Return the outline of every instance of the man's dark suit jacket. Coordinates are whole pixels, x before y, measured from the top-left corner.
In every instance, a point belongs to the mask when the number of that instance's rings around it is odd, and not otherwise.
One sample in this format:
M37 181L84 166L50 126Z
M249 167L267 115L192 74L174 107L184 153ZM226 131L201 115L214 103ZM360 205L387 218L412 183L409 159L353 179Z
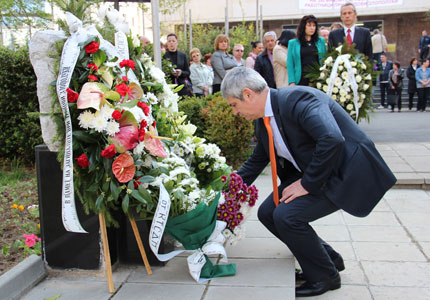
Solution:
M355 216L362 217L368 215L389 188L394 185L396 179L376 149L374 144L370 139L343 109L340 105L324 93L314 88L297 86L278 89L270 89L270 95L273 113L283 139L296 162L303 173L296 170L292 163L277 156L277 163L278 175L282 182L291 183L301 177L302 186L311 194L324 194L338 207ZM268 141L268 136L262 119L258 119L256 123L256 130L258 141L257 145L252 155L238 172L247 184L251 184L270 161Z
M275 82L273 66L270 60L266 48L262 53L257 56L256 61L254 66L254 70L258 72L265 80L270 88L276 88L276 84Z
M178 51L174 52L166 51L164 55L164 57L173 63L176 60L172 58L175 54L177 56L176 59L177 63L176 64L176 68L181 69L182 71L181 75L177 78L171 74L170 73L170 77L172 81L172 83L175 83L175 79L177 79L177 84L180 85L184 85L184 87L177 93L182 96L185 95L191 95L190 91L187 88L185 80L187 79L189 80L190 73L189 66L189 62L187 57L185 53Z
M372 46L370 32L367 28L359 27L356 26L353 41L357 50L365 55L371 60L373 55ZM344 44L346 36L343 27L330 32L329 37L328 44L329 42L329 47L336 47L340 44Z
M388 81L389 79L389 71L393 69L393 65L392 61L387 60L385 68L383 68L382 63L378 64L378 69L381 73L379 75L380 82L383 81Z

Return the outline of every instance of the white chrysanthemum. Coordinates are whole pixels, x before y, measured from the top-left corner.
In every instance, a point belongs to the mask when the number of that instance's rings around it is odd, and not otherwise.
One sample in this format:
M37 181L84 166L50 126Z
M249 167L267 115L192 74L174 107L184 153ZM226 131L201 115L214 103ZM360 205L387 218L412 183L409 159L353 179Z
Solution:
M366 91L370 86L368 84L364 84L363 86L363 90Z
M343 103L344 102L346 102L346 97L345 96L341 96L339 100Z
M162 70L154 66L151 66L149 69L149 73L154 80L159 83L165 83L165 75Z
M319 89L321 89L322 85L320 82L317 82L316 87Z
M350 111L354 109L354 105L351 103L347 105L346 108L349 112Z
M334 95L331 96L333 100L336 100L337 99L336 95L332 94Z
M139 143L138 144L133 150L133 154L135 155L139 155L139 156L143 153L145 145L145 144L143 141Z
M158 103L158 98L152 93L148 92L146 95L147 99L148 99L149 103L153 105Z
M344 97L345 97L347 93L346 89L342 88L339 90L339 94Z
M348 73L346 72L342 72L341 77L343 78L341 79L345 79L344 80L348 78Z
M189 176L190 174L189 170L187 168L183 167L178 167L180 168L175 168L175 169L170 171L169 175L173 178L175 178L179 175L181 174L185 174Z
M362 81L362 77L360 75L356 75L356 77L355 78L357 83L360 83Z
M351 95L349 94L347 94L346 97L347 100L351 99Z
M327 84L330 84L330 80L331 82L330 78L327 78L326 81Z
M90 112L92 111L86 110L78 116L79 124L81 128L87 129L92 128L93 118L94 120L94 114Z
M344 63L344 61L343 60L339 60L339 65L343 65Z
M334 81L334 84L337 86L341 86L343 82L341 78L340 77L336 77Z
M107 121L102 114L99 113L101 112L97 112L96 111L95 116L92 121L92 126L97 132L101 132L106 129L108 123Z
M323 87L323 91L326 92L328 91L328 85L324 85Z
M323 72L320 73L320 78L323 79L325 78L325 73Z
M115 110L108 105L103 105L100 110L100 114L106 119L108 119L112 117L112 114L114 111Z
M112 136L116 134L116 133L120 131L119 123L115 121L109 121L108 123L107 121L106 129L105 129L107 134L110 136Z
M334 87L332 91L334 93L332 94L337 94L339 91L340 90L336 87Z
M357 74L357 72L358 72L356 68L352 68L352 72L355 74Z
M344 69L345 68L341 65L339 65L338 68L339 71L343 71ZM342 61L341 60L341 62L342 62Z

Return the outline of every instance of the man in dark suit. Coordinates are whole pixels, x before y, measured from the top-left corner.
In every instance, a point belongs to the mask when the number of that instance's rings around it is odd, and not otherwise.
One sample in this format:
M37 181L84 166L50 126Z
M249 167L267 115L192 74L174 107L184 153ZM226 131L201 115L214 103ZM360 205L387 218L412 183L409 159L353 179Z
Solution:
M370 59L372 59L372 44L371 39L370 32L367 28L359 27L355 25L357 18L357 14L356 9L353 3L347 2L341 6L341 19L343 23L344 27L330 32L328 42L330 47L336 47L340 44L344 44L345 40L355 44L355 48L361 53L365 55Z
M273 50L276 44L276 33L272 31L265 33L263 38L265 49L262 53L257 56L256 61L254 66L254 70L258 72L266 81L269 87L276 88L276 84L274 75L273 62Z
M382 73L379 74L380 87L381 97L381 106L380 108L386 107L385 100L389 87L389 71L393 69L393 65L392 61L388 60L387 61L387 57L385 53L384 53L380 55L381 62L378 66L378 70Z
M420 38L418 51L420 55L420 60L422 61L428 57L429 50L430 44L430 36L428 35L426 30L424 30L422 31L422 35Z
M282 88L278 90L270 89L259 74L248 68L235 68L224 78L221 88L222 93L235 113L249 120L255 119L258 142L253 154L238 171L246 184L251 184L270 162L268 134L262 118L269 117L274 139L277 174L281 182L278 189L281 198L278 206L275 206L272 193L261 205L258 212L259 220L276 236L287 245L301 266L306 281L296 289L296 297L318 295L339 288L341 284L338 270L344 270L343 260L340 255L317 235L309 223L341 209L355 216L363 217L369 214L388 189L394 185L396 179L376 149L374 144L338 103L322 92L313 88L301 86Z
M189 78L190 74L189 65L189 61L185 53L177 50L178 42L176 34L170 33L167 37L167 50L164 55L164 58L168 59L172 64L176 66L174 71L170 75L172 83L185 86L177 93L181 96L192 96L192 92L189 85L190 81Z

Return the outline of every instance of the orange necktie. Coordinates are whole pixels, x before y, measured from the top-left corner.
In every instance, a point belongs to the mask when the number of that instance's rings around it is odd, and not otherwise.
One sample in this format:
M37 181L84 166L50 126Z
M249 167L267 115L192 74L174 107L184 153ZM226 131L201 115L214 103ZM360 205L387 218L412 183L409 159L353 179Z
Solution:
M272 131L270 124L270 117L264 117L264 123L268 133L269 147L271 166L272 173L273 193L273 199L276 206L278 206L279 202L279 196L277 182L277 171L275 153L273 136Z
M351 29L347 29L347 37L346 39L349 45L350 46L351 46L353 42L352 39L351 35L350 32L351 34Z

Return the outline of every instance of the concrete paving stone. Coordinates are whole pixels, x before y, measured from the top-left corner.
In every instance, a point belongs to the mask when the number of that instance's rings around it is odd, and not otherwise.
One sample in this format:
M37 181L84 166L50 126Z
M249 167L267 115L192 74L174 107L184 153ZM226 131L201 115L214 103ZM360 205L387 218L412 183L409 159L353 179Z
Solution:
M415 226L407 225L406 227L408 231L412 234L414 240L421 242L429 242L430 240L430 234L429 227L427 226Z
M348 228L351 235L352 241L369 242L410 242L411 240L407 233L403 228L396 226L377 226L350 225Z
M345 285L343 284L341 288L333 291L329 291L322 295L317 296L313 297L308 297L305 299L312 300L346 300L344 299L353 300L372 300L372 298L369 290L366 286L352 285Z
M411 184L420 185L425 183L425 180L423 176L417 173L402 173L398 172L394 174L397 180L396 183L396 185L402 185Z
M430 150L425 147L421 146L416 147L418 148L404 149L396 149L395 152L396 152L402 157L414 157L418 156L421 157L430 156Z
M346 224L349 225L365 225L370 226L368 225L385 226L401 226L395 217L394 213L390 212L385 212L373 211L367 216L363 218L356 217L349 214L345 212L343 212Z
M415 172L422 173L429 173L430 171L430 163L424 162L408 162L408 164L412 167Z
M421 200L429 200L430 202L430 193L427 191L421 190L401 189L391 189L384 194L384 199L388 201L390 204L389 200L396 199L402 199Z
M395 173L400 172L407 172L411 173L416 171L410 166L404 162L400 163L393 163L387 162L387 164L391 170L391 171Z
M395 150L399 150L418 149L428 149L425 143L389 143L390 147Z
M155 300L178 299L200 300L203 294L205 289L205 285L201 284L190 285L170 284L158 284L136 283L125 283L116 295L111 299L116 300L121 300L125 299L130 300ZM80 299L79 297L74 299Z
M415 262L426 261L426 259L418 248L415 244L408 243L390 242L353 242L352 244L355 250L360 261L380 261Z
M430 221L429 214L424 212L422 213L414 212L416 213L397 212L396 214L404 226L430 226Z
M329 243L332 248L342 256L345 261L356 261L357 259L354 249L352 245L352 242L331 242Z
M403 287L388 287L370 286L370 290L374 300L404 300L408 299L419 300L426 300L430 299L430 289L426 288L419 288L415 287L411 288Z
M404 164L405 162L405 161L402 157L398 156L395 156L391 157L384 157L385 162L389 165L392 164Z
M21 298L21 300L28 300L43 299L53 297L57 295L62 295L59 299L64 300L88 299L95 300L108 300L112 295L108 291L107 283L103 282L87 281L83 280L81 281L72 281L51 279L47 280L46 279L35 287L28 293ZM119 284L114 286L118 289Z
M252 299L259 300L263 299L282 300L295 300L295 287L255 287L251 286L247 287L229 287L213 286L209 286L206 296L205 295L204 300L217 300L224 299L247 300Z
M337 241L351 241L351 238L348 231L345 226L333 225L317 225L312 227L314 228L314 229L320 237L324 240L328 242Z
M393 150L393 147L392 149L391 144L383 143L378 143L375 145L378 151L389 150Z
M407 287L430 288L430 264L427 262L388 262L364 261L362 263L364 271L372 286L399 287ZM413 298L404 298L407 299L415 299ZM389 297L384 299L390 299Z
M388 206L386 201L384 200L386 199L381 199L378 204L377 204L373 210L373 212L390 212L392 211L390 207Z
M341 211L338 211L315 221L311 223L312 227L314 225L345 225L345 223Z
M430 213L430 199L420 200L415 199L412 197L408 198L404 197L406 198L394 199L387 201L389 205L392 209L393 211L403 213Z
M340 272L341 280L342 284L364 285L367 284L366 277L365 279L364 273L358 261L346 260L344 261L345 265L345 270Z
M196 283L189 273L186 257L175 257L169 261L164 267L152 267L152 275L148 275L144 266L141 266L135 269L127 280L127 282L137 283L141 282L148 283L190 284L192 285ZM214 264L217 259L212 258L211 260Z
M235 276L217 278L211 281L210 286L249 286L251 285L255 287L295 287L295 275L294 271L295 265L294 266L295 259L293 257L285 259L230 259L228 263L236 263L237 272ZM267 274L264 276L261 274Z
M422 248L425 254L429 259L430 257L430 242L419 242L419 244Z
M418 173L418 175L422 176L424 179L426 185L430 185L430 172L426 172L428 173Z
M391 149L383 149L379 150L378 148L378 150L382 157L386 158L389 157L398 157L399 155L398 153L390 148Z
M245 229L245 237L250 238L274 238L274 236L260 221L256 220L247 220L245 224L244 223Z
M226 248L229 258L289 258L293 256L290 251L286 245L276 238L246 238L239 241L234 245L228 245Z

